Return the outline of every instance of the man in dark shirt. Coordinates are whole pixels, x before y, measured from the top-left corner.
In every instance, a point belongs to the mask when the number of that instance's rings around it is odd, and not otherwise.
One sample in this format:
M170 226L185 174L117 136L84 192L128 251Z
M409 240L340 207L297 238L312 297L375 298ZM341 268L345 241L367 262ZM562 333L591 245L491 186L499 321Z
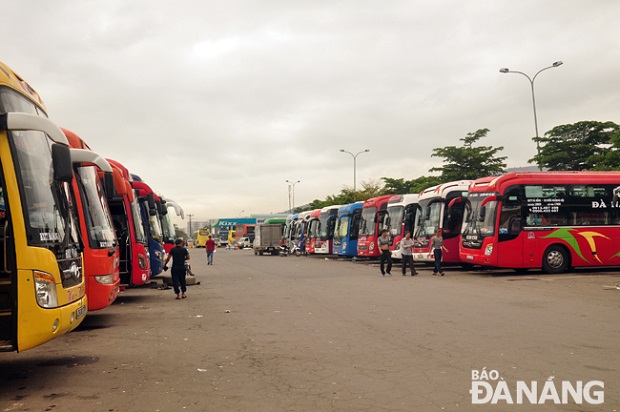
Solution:
M176 295L176 299L186 298L186 273L185 260L189 260L190 256L188 251L184 246L183 248L184 242L181 238L175 241L175 246L170 251L164 265L164 270L168 269L167 265L172 257L173 261L171 271L173 283L174 291Z

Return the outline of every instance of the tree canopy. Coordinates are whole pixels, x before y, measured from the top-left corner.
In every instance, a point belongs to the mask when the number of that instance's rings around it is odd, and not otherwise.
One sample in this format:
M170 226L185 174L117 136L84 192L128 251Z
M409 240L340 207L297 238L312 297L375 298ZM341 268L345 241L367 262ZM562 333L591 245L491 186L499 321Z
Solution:
M620 170L620 126L613 122L582 121L576 123L557 126L545 133L544 137L533 138L540 145L540 153L528 161L537 164L542 168L555 171L560 170L578 171L583 170Z
M441 172L440 181L445 182L467 179L474 179L485 176L498 175L502 173L507 165L504 162L506 157L497 156L497 153L505 148L502 146L494 148L490 146L473 146L476 142L487 135L489 129L484 128L472 133L468 133L464 138L458 139L463 142L463 147L450 146L433 149L431 156L443 158L443 166L431 168L429 172Z

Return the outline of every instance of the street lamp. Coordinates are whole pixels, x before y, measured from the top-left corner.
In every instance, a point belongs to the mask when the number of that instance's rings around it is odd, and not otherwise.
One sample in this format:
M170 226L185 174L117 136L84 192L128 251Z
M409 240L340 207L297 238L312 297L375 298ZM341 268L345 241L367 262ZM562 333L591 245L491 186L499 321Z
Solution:
M242 213L246 212L244 211L246 210L243 210L239 212L239 216L237 217L241 217Z
M294 192L295 186L298 182L299 184L301 182L298 180L294 182L287 179L286 182L289 183L289 187L288 185L289 191L289 210L291 214L294 208ZM292 193L292 207L291 204L291 191ZM292 187L292 191L291 189Z
M366 153L370 151L369 149L366 149L355 154L352 153L343 149L340 149L340 152L346 153L350 154L353 158L354 164L354 181L353 192L356 192L356 160L357 156L363 153Z
M535 101L534 86L534 82L537 76L542 72L549 69L559 67L564 63L561 61L556 61L550 66L541 69L531 78L527 74L520 71L512 71L507 68L501 68L499 73L515 73L520 74L526 77L530 83L531 87L531 91L532 97L534 118L536 137L537 152L538 164L539 170L542 170L540 163L540 148L538 139L539 135L537 121L536 105Z

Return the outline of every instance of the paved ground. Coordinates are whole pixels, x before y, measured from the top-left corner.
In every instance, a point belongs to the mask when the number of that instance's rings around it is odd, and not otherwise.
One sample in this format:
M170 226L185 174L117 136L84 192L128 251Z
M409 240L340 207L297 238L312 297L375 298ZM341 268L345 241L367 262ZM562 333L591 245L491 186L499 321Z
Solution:
M560 276L547 276L534 273L519 277L512 273L447 271L446 277L435 277L423 268L419 277L402 277L396 267L392 277L381 277L375 264L301 257L256 256L250 251L217 251L214 266L206 266L204 249L192 250L193 268L201 284L189 287L187 300L174 300L172 291L143 288L124 291L112 307L89 314L80 329L40 347L21 353L0 354L0 411L420 411L620 411L620 354L617 347L620 335L620 291L603 289L620 281L618 272L586 271ZM497 370L513 393L518 381L538 382L538 395L551 375L561 397L562 381L604 381L604 404L554 405L551 399L543 405L510 405L504 400L495 405L472 405L472 370Z

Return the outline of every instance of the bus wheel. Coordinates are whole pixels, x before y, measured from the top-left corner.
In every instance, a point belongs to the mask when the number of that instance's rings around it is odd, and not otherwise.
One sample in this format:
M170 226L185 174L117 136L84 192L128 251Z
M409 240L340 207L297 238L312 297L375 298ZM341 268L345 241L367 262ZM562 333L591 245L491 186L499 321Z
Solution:
M569 259L566 250L562 247L555 245L549 247L545 252L543 258L543 269L546 273L553 274L562 273L566 271L569 265Z

